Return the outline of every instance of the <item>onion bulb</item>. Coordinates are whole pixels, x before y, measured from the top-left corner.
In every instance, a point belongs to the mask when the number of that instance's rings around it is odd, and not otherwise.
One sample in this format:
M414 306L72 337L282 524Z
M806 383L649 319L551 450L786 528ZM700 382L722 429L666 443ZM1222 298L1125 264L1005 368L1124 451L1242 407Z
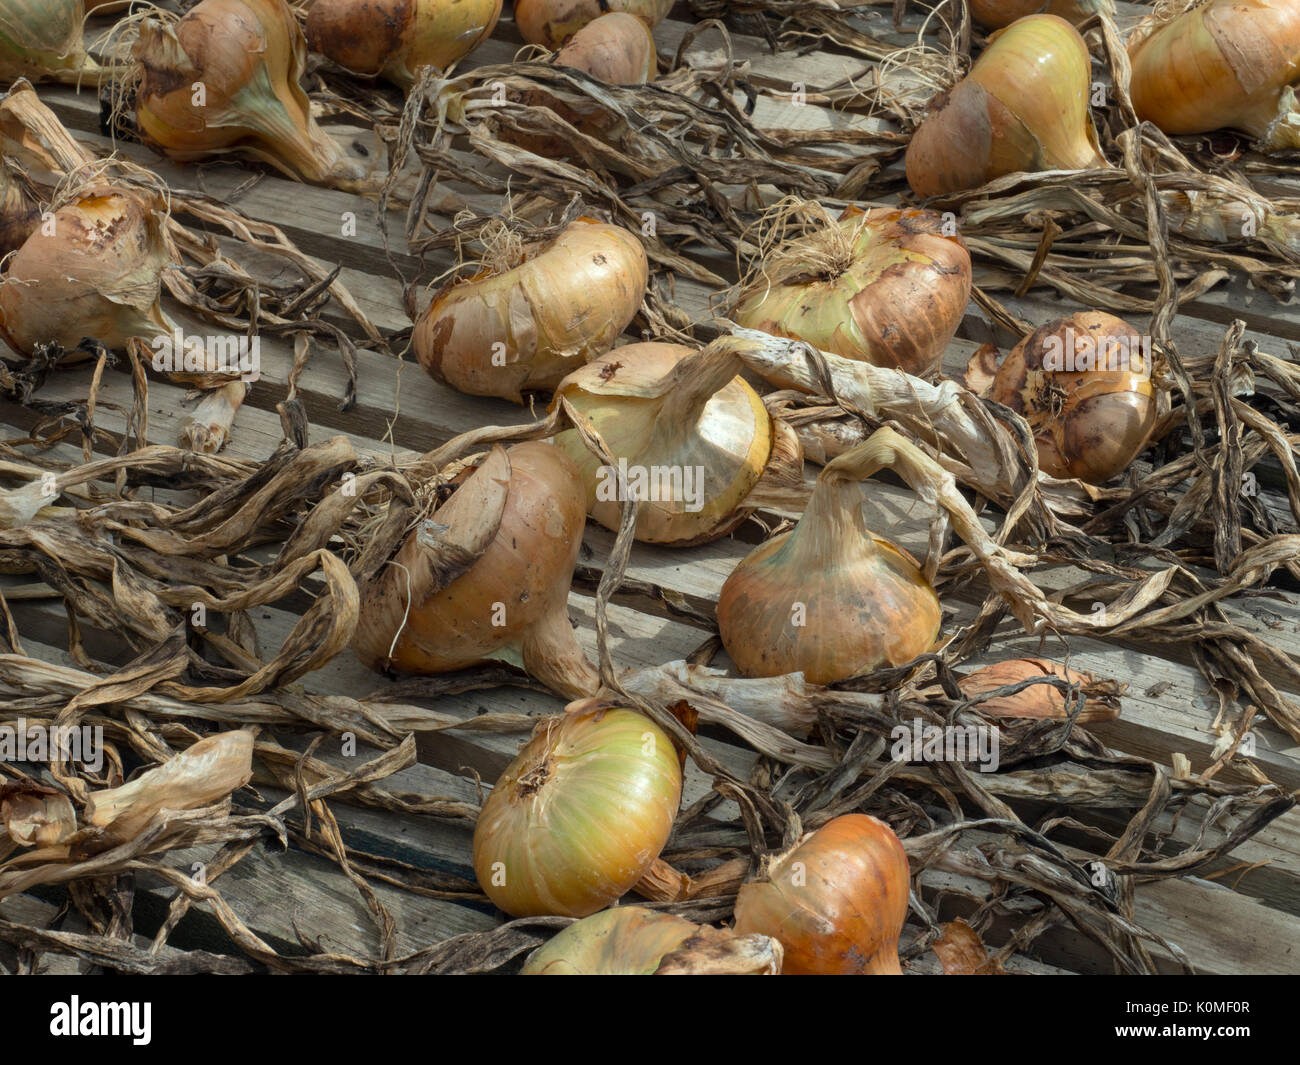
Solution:
M160 307L161 274L172 262L164 235L165 208L154 192L95 184L83 190L53 214L50 224L39 227L13 256L0 283L0 335L17 352L31 357L39 345L56 343L70 351L88 337L99 341L111 350L123 351L131 338L151 339L171 335L175 327Z
M6 159L0 158L0 257L20 247L37 227L42 214L40 202L23 173Z
M834 819L770 862L764 878L741 886L736 903L735 931L740 934L765 934L780 941L784 949L784 975L901 975L897 946L909 905L909 863L903 846L888 825L869 815L849 814Z
M522 37L528 43L542 45L555 51L581 29L607 12L625 12L637 17L652 29L668 15L674 0L516 0L514 7L515 22Z
M621 11L610 11L581 28L555 56L556 65L580 70L607 84L616 85L638 85L653 80L657 73L657 53L650 28L640 19Z
M971 13L975 22L991 29L1003 28L1023 17L1037 13L1046 13L1060 17L1077 26L1099 13L1113 14L1115 10L1114 0L970 0Z
M1018 658L1001 661L978 669L959 680L960 690L967 699L1038 677L1057 677L1079 687L1085 695L1085 703L1077 718L1080 723L1119 717L1120 707L1112 692L1118 688L1109 681L1109 690L1096 682L1091 675L1072 670L1048 660L1033 658ZM1067 707L1065 695L1052 684L1030 684L1014 694L987 698L973 705L973 709L986 716L1016 718L1066 718L1076 699Z
M945 235L943 217L935 212L886 208L866 210L851 207L835 222L815 205L825 223L768 254L742 291L734 315L737 324L812 344L817 349L920 376L936 369L965 312L971 292L971 259L963 241L954 232Z
M678 754L667 734L640 712L590 698L570 705L564 713L543 720L526 746L500 777L480 812L473 839L473 862L479 884L499 908L515 917L551 914L584 917L611 904L633 887L659 855L671 831L681 796L682 776Z
M82 0L0 0L0 80L7 82L20 77L36 80L54 80L74 84L83 78L100 74L104 71L85 51L83 41L83 25L86 13Z
M913 192L924 198L976 188L1006 174L1058 169L1075 170L1105 167L1089 111L1091 68L1087 46L1072 25L1055 15L1029 15L998 33L963 80L931 101L930 111L912 136L905 158L906 175Z
M863 489L858 480L879 468L872 458L875 448L871 439L827 463L819 475L813 495L794 529L768 540L744 558L725 581L717 605L718 630L727 652L745 676L766 677L801 671L811 683L826 684L885 666L900 665L931 649L940 633L941 611L937 595L910 554L867 529L862 513Z
M567 598L585 522L584 492L577 470L567 456L547 443L530 442L493 450L407 538L389 562L362 584L360 618L352 647L369 668L416 674L446 673L495 659L516 664L567 697L587 696L599 689L599 680L576 641L567 614Z
M783 953L780 943L768 936L741 936L706 925L696 925L681 917L634 906L620 906L588 916L564 929L530 956L521 975L774 975L780 972Z
M1127 46L1132 67L1131 96L1137 116L1172 134L1198 134L1229 127L1251 134L1263 150L1300 147L1300 113L1293 88L1300 75L1300 5L1291 0L1212 0L1151 28L1140 25Z
M299 82L305 68L306 46L298 23L284 0L203 0L176 22L153 17L141 20L133 51L139 83L136 98L136 125L143 139L177 161L194 161L225 153L236 153L263 161L295 179L357 192L366 189L363 171L311 117L310 103Z
M1101 484L1125 470L1145 445L1157 418L1156 390L1152 381L1150 341L1125 321L1104 312L1088 311L1042 325L1016 345L1002 362L989 390L989 397L1023 415L1035 436L1040 468L1051 476Z
M522 404L524 390L553 389L570 370L609 350L642 303L648 282L648 259L639 239L620 227L579 218L550 241L524 246L519 264L500 272L486 269L468 279L451 282L438 292L414 329L412 344L420 363L431 375L464 393L499 396Z
M619 466L605 466L585 445L576 429L558 434L555 444L574 460L584 481L590 516L610 530L619 529L622 499L630 493L643 500L635 534L639 541L683 546L717 539L736 527L752 510L744 503L770 464L773 476L801 482L802 456L795 434L768 414L760 397L737 373L742 366L726 340L697 353L680 345L651 343L623 346L568 375L556 389L602 438ZM626 486L620 485L620 474L626 474Z
M327 57L354 74L365 77L384 77L405 89L411 87L420 67L432 66L443 72L489 37L501 13L502 0L315 0L307 14L305 29L309 49Z

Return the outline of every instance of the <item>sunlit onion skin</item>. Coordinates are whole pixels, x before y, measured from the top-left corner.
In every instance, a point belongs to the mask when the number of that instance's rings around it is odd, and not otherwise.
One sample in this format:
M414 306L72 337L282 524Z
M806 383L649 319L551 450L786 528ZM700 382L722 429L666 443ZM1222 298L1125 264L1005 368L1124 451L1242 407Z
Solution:
M916 376L936 369L966 310L971 292L971 257L957 232L945 234L942 216L936 212L887 208L864 210L849 208L837 224L853 237L854 261L834 277L802 276L771 284L760 276L742 295L734 316L738 324L809 343L818 349L880 366L898 368Z
M170 335L175 326L163 313L159 303L162 271L171 263L164 246L162 205L146 192L102 185L89 187L55 213L50 226L39 226L10 260L0 285L0 334L13 350L30 357L39 345L56 343L70 351L88 337L99 341L112 351L124 351L128 340Z
M1156 392L1149 365L1137 370L1139 358L1149 363L1150 352L1142 353L1142 336L1133 326L1112 315L1091 310L1045 324L1023 339L1004 359L994 379L989 397L1023 415L1034 433L1041 470L1060 478L1076 478L1098 485L1121 473L1143 449L1157 418ZM1094 352L1106 344L1115 344L1115 368L1095 369L1061 370L1059 359L1067 355L1072 335L1077 359L1086 359L1089 345Z
M678 755L669 737L641 712L587 699L540 723L534 735L497 782L480 813L473 840L474 867L479 884L497 906L514 917L550 914L584 917L611 904L633 887L660 853L669 836L680 799L682 780Z
M136 123L142 138L176 161L189 162L233 151L259 160L298 180L354 191L365 190L364 171L311 118L310 103L300 84L308 51L296 19L283 0L203 0L174 24L152 17L142 20L133 53L141 80L136 99ZM203 85L203 106L196 106L194 85Z
M415 327L413 348L424 370L463 393L498 396L522 404L524 391L553 390L567 373L608 350L639 309L648 284L648 260L639 239L621 227L580 219L571 224L551 242L525 248L525 261L507 272L453 282L439 291Z
M432 66L444 72L451 64L469 54L491 35L502 10L502 0L314 0L308 11L305 29L309 49L325 56L356 75L367 77L384 77L406 89L411 86L420 67Z
M735 931L741 934L764 934L780 940L785 951L783 975L901 975L897 944L907 915L909 892L908 858L897 836L886 824L868 815L850 814L833 819L769 865L766 879L743 884L737 897Z
M861 446L829 462L819 475L816 489L795 529L766 541L743 559L722 586L717 607L718 630L728 653L745 676L766 677L801 671L809 682L826 684L888 665L900 665L931 649L940 633L941 611L938 597L911 557L867 528L862 514L863 491L854 473Z
M600 682L576 642L567 614L567 598L585 522L584 491L576 469L565 455L547 443L531 442L493 451L432 516L410 535L391 561L362 590L361 615L352 647L369 668L415 674L435 674L461 669L493 659L514 661L564 695L576 697L596 692ZM452 580L441 568L450 560Z
M970 8L972 17L978 24L991 29L1003 28L1023 17L1038 13L1052 14L1062 18L1077 26L1099 13L1113 14L1115 9L1113 0L971 0Z
M521 975L652 975L659 974L774 975L780 972L782 955L781 944L767 936L739 936L707 926L696 925L684 918L635 906L620 906L591 915L566 928L531 955Z
M635 537L644 542L683 546L715 540L733 529L751 512L743 504L774 455L774 440L779 430L755 391L737 375L740 363L721 348L702 354L680 345L647 342L618 348L567 376L556 390L600 435L616 460L626 460L629 470L668 471L661 483L672 489L642 504ZM605 470L573 429L557 435L556 445L573 459L586 485L589 514L608 529L617 530L621 520L621 501L612 490L617 486L614 468ZM801 478L802 455L777 448L774 456L786 475Z
M516 0L514 7L514 18L520 34L526 42L556 50L585 26L607 12L624 12L636 16L652 28L664 19L672 8L673 0Z
M1300 147L1300 120L1293 90L1300 75L1300 4L1294 0L1215 0L1186 12L1146 34L1138 33L1128 47L1132 66L1131 95L1137 116L1174 135L1205 133L1228 127L1251 133L1265 150Z
M1060 169L1079 170L1105 166L1089 111L1091 68L1087 46L1072 25L1052 14L1024 17L1000 32L978 59L965 79L930 102L930 111L912 136L905 158L907 181L917 196L925 198L976 188L1004 174Z

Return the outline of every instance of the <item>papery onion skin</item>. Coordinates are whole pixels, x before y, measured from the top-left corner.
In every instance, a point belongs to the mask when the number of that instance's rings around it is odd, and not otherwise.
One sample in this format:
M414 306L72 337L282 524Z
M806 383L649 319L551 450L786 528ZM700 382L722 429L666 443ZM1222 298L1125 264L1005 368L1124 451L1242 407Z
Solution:
M1294 129L1287 135L1285 118L1281 129L1272 129L1286 88L1300 78L1300 5L1291 0L1215 0L1180 15L1129 44L1132 73L1130 91L1137 118L1152 121L1164 131L1175 135L1205 133L1224 128L1239 128L1266 142L1263 147L1299 147Z
M854 238L854 259L850 266L833 278L803 277L772 285L760 276L742 295L733 316L739 325L806 342L821 350L920 376L936 369L965 312L971 292L971 257L957 232L945 234L943 216L931 211L885 208L867 210L849 208L837 224Z
M898 942L908 909L909 871L906 851L889 826L869 815L850 814L835 818L771 864L766 880L743 884L737 897L735 931L741 934L766 934L780 941L784 949L783 975L899 975Z
M567 599L585 522L584 490L574 465L559 449L537 441L496 450L455 492L463 495L453 533L461 533L461 517L471 522L478 516L462 509L499 505L500 524L485 530L486 547L459 576L430 593L421 562L427 555L416 529L374 581L362 588L361 614L352 646L363 663L373 669L415 674L436 674L464 668L514 652L527 670L571 697L594 693L599 683L578 648L567 618ZM432 516L444 519L448 503Z
M480 812L473 840L474 869L480 886L500 909L516 917L550 914L584 917L611 904L633 887L658 856L670 834L681 796L682 778L678 755L668 735L641 712L587 699L542 722L533 737L499 779Z
M578 69L609 85L637 85L653 80L657 72L656 53L653 37L648 26L640 19L622 12L612 11L601 16L578 31L555 56L556 65Z
M971 15L975 22L991 29L1003 28L1026 16L1037 13L1045 13L1058 16L1077 26L1099 13L1114 14L1114 0L970 0Z
M528 43L542 45L553 50L557 49L585 26L607 12L625 12L635 16L652 28L666 17L673 5L673 0L516 0L514 7L515 21L521 36Z
M405 89L411 86L420 67L430 65L444 72L452 63L467 55L491 35L501 13L503 0L315 0L308 12L305 29L309 49L329 58L351 72L362 77L384 76Z
M1157 420L1156 393L1149 365L1140 370L1124 365L1127 354L1139 355L1148 365L1151 352L1141 353L1142 335L1124 320L1103 312L1088 311L1042 325L1016 345L999 366L989 397L1023 415L1036 439L1040 469L1057 478L1076 478L1092 484L1102 484L1123 471L1142 450ZM1081 342L1123 343L1125 349L1115 357L1117 369L1068 371L1052 369L1058 352L1066 356L1071 334L1080 359L1086 354Z
M1086 44L1072 25L1057 16L1044 14L1024 17L999 33L962 81L930 102L930 112L913 134L905 156L906 179L917 196L925 198L976 188L996 178L1016 172L1056 169L1079 170L1106 166L1090 116L1091 64Z
M415 327L412 342L416 355L427 372L463 393L496 396L522 404L524 390L553 389L567 373L608 350L639 309L648 284L649 268L645 251L639 240L623 228L579 218L548 244L527 248L527 260L511 270L493 275L483 274L447 285L438 293Z

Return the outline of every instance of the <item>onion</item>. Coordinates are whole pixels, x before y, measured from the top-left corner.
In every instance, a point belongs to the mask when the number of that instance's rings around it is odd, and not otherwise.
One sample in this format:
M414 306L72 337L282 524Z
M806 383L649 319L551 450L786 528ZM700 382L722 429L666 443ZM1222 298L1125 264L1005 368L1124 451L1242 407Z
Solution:
M466 280L454 281L439 291L415 327L412 344L420 363L432 376L465 393L498 396L522 404L522 391L554 388L569 371L608 350L642 304L648 281L648 260L640 241L625 229L581 218L568 226L552 241L525 246L519 264L498 273L487 269Z
M1205 133L1222 128L1236 128L1252 135L1263 150L1300 147L1300 113L1293 86L1300 76L1300 5L1291 0L1212 0L1153 27L1140 26L1130 39L1128 50L1132 67L1130 91L1136 115L1171 134Z
M573 697L592 694L600 682L578 646L567 616L567 597L585 523L583 487L572 461L550 444L531 442L493 450L442 505L412 532L389 562L362 584L360 619L352 646L364 664L374 669L426 674L452 671L495 659L517 664L561 694Z
M901 843L887 824L865 814L848 814L831 821L770 862L765 878L743 885L737 897L735 929L738 934L763 934L778 939L785 950L783 974L901 975L897 944L907 914L909 894L908 860Z
M308 46L353 73L365 77L384 77L404 88L410 88L420 67L432 66L442 71L469 53L490 36L502 10L502 0L315 0L308 11L305 29Z
M835 222L817 205L798 205L796 209L813 209L814 229L766 255L760 268L742 290L734 316L740 325L807 342L821 350L920 376L935 369L965 313L971 290L971 258L957 233L943 235L943 217L935 212L886 208L863 211L852 206Z
M1037 13L1046 13L1060 17L1077 26L1095 15L1103 13L1113 15L1115 11L1114 0L970 0L972 18L978 23L992 29L1006 27L1022 17Z
M178 161L194 161L225 153L236 153L263 161L295 179L359 192L367 188L362 170L311 118L309 101L299 82L305 68L306 46L296 19L283 0L203 0L176 22L153 17L142 20L133 50L139 84L136 99L136 124L143 139ZM196 85L202 85L203 104L195 103Z
M1119 716L1120 708L1112 690L1117 687L1112 683L1106 691L1088 674L1075 671L1047 660L1032 658L1017 658L996 663L977 669L959 681L960 691L969 698L1038 677L1058 677L1080 687L1085 695L1085 703L1077 718L1079 722L1110 720ZM989 698L974 704L973 709L986 716L1021 718L1066 718L1068 714L1065 695L1052 684L1033 684L1014 694Z
M123 351L131 338L151 339L171 335L175 327L160 308L161 274L172 262L164 234L164 206L156 194L142 190L92 184L54 213L52 226L37 228L10 260L0 286L0 334L15 351L31 357L39 345L57 343L71 352L87 337L97 340L112 350Z
M989 390L989 397L1023 415L1035 435L1040 468L1054 477L1078 479L1098 485L1121 473L1143 449L1157 419L1156 390L1151 378L1150 342L1125 321L1104 312L1087 311L1045 324L1023 339L1003 360Z
M704 925L696 925L681 917L633 906L621 906L591 915L567 927L533 953L521 971L522 975L605 975L724 974L773 975L780 972L782 957L781 944L767 936L739 936Z
M888 665L900 665L931 649L940 633L941 611L937 594L909 554L867 529L862 513L863 491L857 481L880 468L873 458L875 447L870 440L826 464L819 475L814 493L795 529L766 541L743 559L724 583L717 605L719 632L725 648L744 676L768 677L801 671L811 683L826 684Z
M0 158L0 257L20 247L37 227L42 214L40 202L22 171L7 159Z
M638 85L653 80L657 72L657 56L653 36L648 25L639 18L621 11L611 11L590 22L576 33L555 56L556 65L580 70L603 82L613 85Z
M912 136L905 158L907 179L914 192L923 198L975 188L1005 174L1055 169L1076 170L1105 167L1089 112L1091 69L1087 46L1072 25L1053 15L1030 15L998 33L963 80L931 101L930 112Z
M673 6L673 0L516 0L514 7L515 22L523 39L529 43L542 45L553 50L557 49L581 29L607 12L624 12L636 16L652 29L665 18Z
M83 25L86 13L81 0L0 0L0 80L8 81L21 77L37 80L54 80L75 84L83 78L105 72L85 51L83 43Z
M568 706L566 713L547 718L497 782L480 813L473 839L473 862L479 884L498 907L513 916L554 914L584 917L609 905L633 887L655 860L669 837L680 799L682 779L679 757L668 735L642 713L591 698Z
M618 530L621 516L619 472L627 473L627 493L639 493L642 503L635 534L639 541L682 546L710 541L726 534L753 511L745 502L770 464L773 477L801 483L803 458L796 437L788 427L770 417L760 397L737 374L741 364L726 341L697 353L686 347L658 342L620 347L564 378L557 390L603 439L619 467L606 467L590 452L575 429L557 435L556 444L573 459L584 481L589 514L608 529Z

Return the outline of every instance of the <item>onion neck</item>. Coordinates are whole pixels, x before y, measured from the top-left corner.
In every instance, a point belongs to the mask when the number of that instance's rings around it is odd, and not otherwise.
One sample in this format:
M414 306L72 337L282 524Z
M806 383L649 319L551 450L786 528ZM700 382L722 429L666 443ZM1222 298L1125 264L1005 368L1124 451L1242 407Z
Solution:
M578 643L563 603L524 634L521 643L522 662L525 672L571 700L593 696L601 689L601 679Z
M1275 108L1269 109L1243 123L1243 128L1257 138L1257 145L1261 151L1273 151L1291 149L1300 149L1300 107L1293 87L1287 86L1282 91Z
M656 422L677 435L681 435L690 428L698 424L709 401L735 377L743 367L734 338L724 337L713 342L697 353L687 356L665 376L666 394Z

